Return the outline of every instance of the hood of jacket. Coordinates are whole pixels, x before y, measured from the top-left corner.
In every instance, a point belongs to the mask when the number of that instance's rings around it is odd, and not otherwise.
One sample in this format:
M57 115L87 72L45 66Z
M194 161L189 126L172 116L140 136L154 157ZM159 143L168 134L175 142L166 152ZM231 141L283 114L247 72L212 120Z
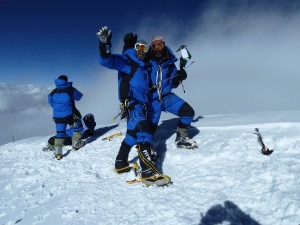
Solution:
M62 89L72 87L72 82L69 82L62 79L55 79L55 84L57 89L58 88Z

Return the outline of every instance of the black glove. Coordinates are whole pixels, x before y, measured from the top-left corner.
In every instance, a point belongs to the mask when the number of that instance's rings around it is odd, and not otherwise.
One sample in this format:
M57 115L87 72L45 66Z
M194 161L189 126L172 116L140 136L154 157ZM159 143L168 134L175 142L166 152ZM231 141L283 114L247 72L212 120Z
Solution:
M112 31L106 26L105 26L100 29L99 30L96 34L100 40L101 42L106 43L110 43L111 41L112 35Z
M101 58L104 58L102 59L108 58L111 54L111 43L108 43L106 44L101 41L99 41L99 50Z
M134 47L138 37L137 35L138 34L128 33L124 36L123 41L124 41L123 52L126 50L130 48L133 48Z
M183 69L181 69L177 71L177 75L173 78L172 83L174 86L178 86L180 82L186 79L187 78L187 74L185 70Z
M124 37L124 43L125 45L129 45L133 47L134 47L134 46L136 42L138 37L137 34L129 33L127 33Z
M179 75L177 76L179 77L181 81L186 79L187 77L187 73L186 72L182 67L178 72Z
M99 45L99 49L100 55L102 58L106 58L110 56L111 52L111 45L112 31L106 26L105 26L100 29L99 30L96 34L100 40Z

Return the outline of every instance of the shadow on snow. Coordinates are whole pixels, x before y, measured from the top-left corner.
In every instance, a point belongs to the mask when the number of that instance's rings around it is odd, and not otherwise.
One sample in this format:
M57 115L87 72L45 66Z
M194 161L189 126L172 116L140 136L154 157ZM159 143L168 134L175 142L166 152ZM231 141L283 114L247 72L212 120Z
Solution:
M228 222L225 224L232 225L262 225L256 221L247 214L242 211L239 207L232 202L230 201L224 201L224 206L220 204L218 204L212 207L207 211L205 215L201 215L201 220L199 224L200 225L218 225L223 223L224 222Z
M90 143L98 139L98 138L106 133L111 130L119 126L117 125L119 124L115 124L115 125L108 126L96 129L93 136L89 136L86 140L86 144ZM69 155L71 151L70 149L66 151L67 152L63 154L63 157L65 157Z
M161 121L161 122L158 127L154 136L154 147L157 153L156 167L162 174L163 172L163 163L165 156L167 150L166 141L167 140L172 137L176 133L177 125L179 121L179 118L172 118L174 119L165 120ZM190 125L189 132L189 137L192 138L201 132L195 127L191 126ZM205 117L200 116L193 120L193 122L196 122L200 120L198 119L202 119ZM175 144L175 136L174 138L174 146ZM186 150L189 151L191 150Z
M87 138L86 142L89 143L90 143L96 140L103 135L109 131L119 126L120 125L117 124L109 126L99 128L95 130L94 135Z

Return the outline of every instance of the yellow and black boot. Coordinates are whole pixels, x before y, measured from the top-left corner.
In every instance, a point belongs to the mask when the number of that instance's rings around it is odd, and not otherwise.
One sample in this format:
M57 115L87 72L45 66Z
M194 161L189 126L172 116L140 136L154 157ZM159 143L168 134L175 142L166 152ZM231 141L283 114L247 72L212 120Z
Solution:
M157 169L155 165L154 159L156 158L156 154L152 145L148 143L138 143L137 147L139 158L141 169L141 182L146 186L154 185L157 186L164 186L170 184L171 184L171 178L168 176L160 173Z

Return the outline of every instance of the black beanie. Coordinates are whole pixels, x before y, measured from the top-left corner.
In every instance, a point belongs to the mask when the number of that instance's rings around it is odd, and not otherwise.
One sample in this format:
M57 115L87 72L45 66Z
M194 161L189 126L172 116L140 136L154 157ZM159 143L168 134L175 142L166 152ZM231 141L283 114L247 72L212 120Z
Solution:
M68 79L67 75L61 75L57 78L63 80L68 81Z

